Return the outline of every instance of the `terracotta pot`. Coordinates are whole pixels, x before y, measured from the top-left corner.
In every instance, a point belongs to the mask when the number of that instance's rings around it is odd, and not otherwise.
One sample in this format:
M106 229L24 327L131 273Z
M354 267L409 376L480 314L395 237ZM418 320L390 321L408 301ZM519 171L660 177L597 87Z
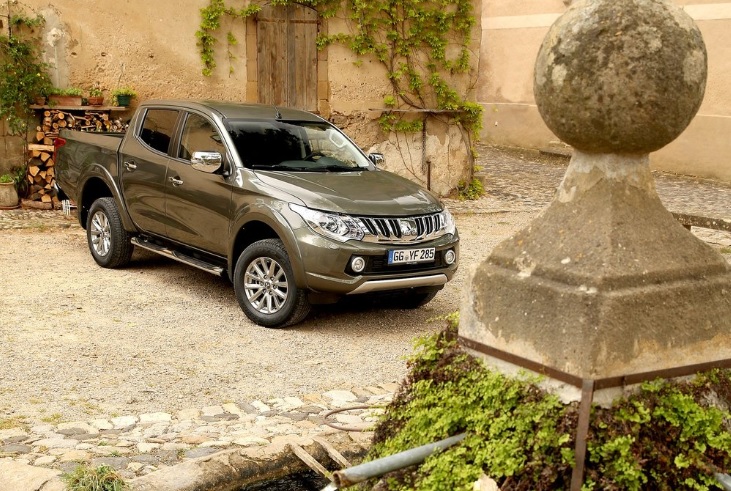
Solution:
M18 195L15 188L15 183L11 182L12 183L0 183L0 208L4 209L8 209L17 208L18 204Z
M88 100L89 105L95 106L99 106L103 105L104 100L104 96L90 96L89 95Z
M55 95L51 95L48 97L50 105L61 106L81 106L82 100L82 96L69 96Z

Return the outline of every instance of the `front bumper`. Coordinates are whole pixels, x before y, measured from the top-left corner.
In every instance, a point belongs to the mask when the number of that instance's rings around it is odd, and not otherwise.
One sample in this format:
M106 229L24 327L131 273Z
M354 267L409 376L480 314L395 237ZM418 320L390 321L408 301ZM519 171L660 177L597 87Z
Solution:
M457 232L429 241L407 246L402 245L376 244L352 240L344 243L325 238L305 226L296 230L295 234L299 250L299 257L291 259L302 269L305 284L301 286L313 292L341 295L349 295L400 290L423 287L441 287L449 281L458 269L459 257L459 237ZM435 248L435 262L389 266L387 259L389 249ZM350 267L350 261L355 255L366 259L367 267L363 273L357 274ZM448 250L453 250L457 258L449 266L443 258Z

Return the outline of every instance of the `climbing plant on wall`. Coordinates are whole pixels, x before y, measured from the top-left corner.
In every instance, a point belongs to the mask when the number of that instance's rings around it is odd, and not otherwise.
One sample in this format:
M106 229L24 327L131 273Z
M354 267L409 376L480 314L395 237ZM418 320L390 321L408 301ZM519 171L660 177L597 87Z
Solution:
M28 118L33 114L29 106L34 103L35 98L45 94L52 85L47 72L48 65L42 61L40 43L37 32L44 22L42 16L27 16L20 12L12 12L8 2L8 11L1 16L6 31L0 35L0 118L6 119L12 132L19 134L26 130Z
M385 110L380 122L384 130L407 131L421 131L423 120L404 119L394 108L441 111L450 111L450 117L470 134L476 136L481 126L481 106L468 100L460 91L466 92L465 78L469 77L471 69L470 40L475 21L472 0L273 0L269 4L284 6L296 4L316 9L321 18L326 19L338 16L349 20L349 32L321 34L317 40L318 48L323 49L334 42L347 46L359 57L373 56L385 67L393 92L384 99ZM201 24L196 34L203 67L203 74L209 76L216 65L215 49L218 43L223 19L244 19L261 11L261 4L254 0L245 7L237 8L226 4L224 0L210 0L209 5L201 10ZM229 31L226 35L227 52L231 71L234 59L230 49L237 43L236 33Z

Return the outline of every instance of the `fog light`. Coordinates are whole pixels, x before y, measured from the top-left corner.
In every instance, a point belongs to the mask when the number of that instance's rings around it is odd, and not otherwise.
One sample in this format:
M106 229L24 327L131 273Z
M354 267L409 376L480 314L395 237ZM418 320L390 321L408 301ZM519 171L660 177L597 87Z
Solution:
M455 262L456 258L456 254L455 251L450 249L445 254L444 259L447 264L447 265L451 265Z
M351 262L350 264L351 268L354 272L359 273L363 271L365 269L366 263L365 259L361 257L356 257L351 258Z

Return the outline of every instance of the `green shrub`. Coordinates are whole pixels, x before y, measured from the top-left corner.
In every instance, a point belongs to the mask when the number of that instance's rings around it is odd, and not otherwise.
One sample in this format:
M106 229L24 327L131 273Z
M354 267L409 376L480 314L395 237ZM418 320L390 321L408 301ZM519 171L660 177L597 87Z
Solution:
M428 458L422 465L390 474L381 485L390 490L472 490L473 483L484 473L496 480L501 490L557 490L569 488L574 461L577 403L563 405L555 396L538 389L535 379L507 377L489 369L479 360L462 351L456 342L456 329L454 321L443 333L417 341L417 352L409 361L409 374L377 426L369 459L385 456L464 432L468 434L461 443ZM697 490L722 489L713 476L714 472L727 472L731 467L731 435L726 427L731 417L726 407L731 399L731 371L711 371L685 383L654 382L643 384L635 394L619 400L610 408L593 407L589 435L584 490L692 489ZM721 401L717 406L708 401Z
M49 95L68 96L83 96L83 90L79 88L74 87L64 88L54 88L49 89L48 93Z
M474 178L468 183L465 181L460 181L458 184L458 193L459 199L464 200L476 200L484 195L484 188L482 183L478 178Z
M65 474L61 477L67 486L68 491L123 491L129 489L117 472L110 466L104 465L94 468L80 464L73 472Z

